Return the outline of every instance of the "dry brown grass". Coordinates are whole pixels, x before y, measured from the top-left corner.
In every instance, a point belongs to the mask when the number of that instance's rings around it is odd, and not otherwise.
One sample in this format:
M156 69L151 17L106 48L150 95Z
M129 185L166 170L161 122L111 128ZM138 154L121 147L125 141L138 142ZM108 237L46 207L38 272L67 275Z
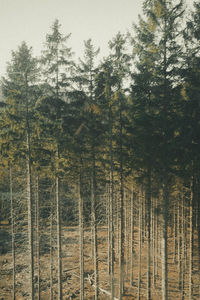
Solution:
M63 290L64 300L70 299L70 295L74 295L76 300L79 298L79 247L78 243L79 235L78 229L73 227L63 228ZM109 280L107 262L107 232L105 227L98 228L99 276L100 287L109 291ZM12 260L11 253L1 255L0 260L0 299L11 300L12 296L11 292L12 288ZM16 277L17 289L17 300L24 299L29 299L25 291L28 289L26 253L17 249L16 259L17 265L17 273ZM85 230L84 245L85 253L84 257L85 279L85 300L94 299L94 290L87 279L87 275L93 273L93 265L91 241L91 233L89 229ZM169 300L177 299L181 299L181 292L178 287L178 271L177 264L173 264L173 239L169 236ZM48 252L40 257L41 269L41 300L50 300L49 295L50 263L50 257ZM138 262L137 249L137 229L135 235L135 248L136 254L134 264L134 285L130 286L130 272L125 273L125 295L122 299L126 300L137 299ZM144 240L142 251L142 257L141 300L146 299L146 276L147 268L146 241ZM152 300L161 300L161 278L160 257L158 257L159 268L158 277L157 276L155 287L152 286ZM197 250L195 247L194 259L195 257L194 270L194 299L198 300L198 293ZM118 295L118 264L116 259L115 264L115 290L116 298ZM184 273L185 281L185 299L188 299L188 265ZM54 299L57 299L57 291L56 268L55 266L53 271L54 277ZM109 296L100 293L100 299L104 300L109 299ZM56 248L54 254L54 264L56 267ZM117 252L117 245L115 245L115 252ZM195 244L197 243L195 234ZM37 287L37 282L35 286Z

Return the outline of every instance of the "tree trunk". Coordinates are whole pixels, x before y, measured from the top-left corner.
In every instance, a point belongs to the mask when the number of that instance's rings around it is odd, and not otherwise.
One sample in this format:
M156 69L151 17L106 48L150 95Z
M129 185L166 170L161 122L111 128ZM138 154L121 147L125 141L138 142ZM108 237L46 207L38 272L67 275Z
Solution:
M12 241L11 239L12 255L12 267L13 265L12 272L12 279L13 277L12 284L12 299L15 300L16 298L16 284L15 275L16 277L15 270L15 235L15 218L14 214L13 197L13 188L12 173L12 169L10 166L10 196L11 214L11 235Z
M91 188L91 217L92 225L93 241L93 245L94 265L94 275L95 295L95 300L98 300L99 287L99 283L98 264L98 258L97 231L96 209L96 174L95 167L96 169L95 163L95 159L94 146L92 149L92 169Z
M158 239L159 235L158 230L158 210L157 212L158 205L158 201L159 200L155 199L155 206L156 210L155 217L155 279L157 278L158 272L158 254L159 256L158 249Z
M106 215L107 227L107 231L108 237L107 235L108 241L107 246L108 244L108 259L107 257L108 261L107 263L108 267L108 274L110 277L110 271L111 257L110 257L111 255L110 250L111 252L110 244L110 240L111 240L110 236L111 232L110 223L110 203L111 199L109 198L111 198L110 191L110 185L109 183L108 192L107 190L106 205Z
M138 256L138 298L136 299L140 300L140 296L141 280L141 258L142 242L142 196L140 192L139 199L139 223L138 221L139 225L138 223L139 230L138 235L139 239L138 244L138 253L139 251Z
M80 300L83 300L84 298L84 247L83 249L84 241L84 233L83 214L83 200L81 192L82 183L81 176L81 170L80 172L80 176L78 192L79 194L79 254L80 272Z
M129 265L129 228L130 230L129 221L129 214L130 210L129 205L129 199L128 190L125 194L125 198L124 196L125 202L125 237L126 253L126 279L128 279Z
M162 213L163 223L162 242L162 300L167 300L168 298L168 243L167 245L168 239L168 235L167 231L168 229L168 197L167 182L165 177L165 180L163 184L163 199L162 197L163 203Z
M59 187L60 181L57 173L56 175L56 183L55 181L56 187L56 204L57 222L57 257L58 275L58 299L61 300L63 299L62 288L62 254L61 227L61 215L60 194ZM58 167L59 161L58 163L59 157L59 152L57 148L56 157L56 172L58 172Z
M36 248L37 255L38 273L38 300L40 300L40 211L39 194L39 180L37 175L36 182L36 242L37 250Z
M199 274L198 278L199 290L198 288L199 300L200 298L200 172L198 169L198 173L197 190L197 218L198 218L197 221L197 227L198 243L198 263L199 269L198 267Z
M193 181L191 185L190 205L190 209L189 220L190 220L189 227L189 263L189 300L192 300L193 298L193 235L194 231L193 226L193 210L194 186L194 178Z
M173 263L176 263L176 259L177 245L177 215L176 210L177 212L176 205L176 201L174 201L174 209L173 213L174 219L174 224L173 241L174 245L173 249L174 247L173 254Z
M51 210L50 214L51 212L50 219L50 300L53 300L53 212L54 210L53 201L54 203L53 199L54 199L52 195L51 196Z
M62 295L62 257L61 238L61 219L60 204L59 185L59 179L57 175L56 178L56 203L57 221L57 255L58 273L58 299L61 300L62 300L63 296Z
M180 244L181 240L180 235L180 204L178 200L177 207L177 255L178 269L179 275L180 273L180 258L181 260L180 255Z
M27 195L28 215L28 230L29 250L29 259L30 275L30 279L29 277L30 283L30 299L33 300L34 300L34 264L33 245L33 224L32 209L33 205L32 200L33 202L32 191L32 179L31 172L30 153L30 140L29 129L27 129L27 175L26 173L27 179Z
M133 261L134 255L134 205L135 195L132 190L131 201L131 212L130 210L131 216L131 234L130 241L131 251L130 249L131 253L131 266L130 279L130 283L133 287L134 283L134 265Z
M181 291L182 285L182 265L183 261L182 256L182 242L183 242L182 238L182 234L181 230L182 226L181 227L182 223L182 217L183 219L182 212L181 206L182 206L181 202L180 202L179 207L179 258L178 263L179 269L178 267L179 271L178 269L179 275L179 288ZM179 200L180 201L180 198Z
M151 174L150 170L148 170L148 174L146 190L146 194L147 212L147 300L151 300Z
M30 291L30 300L34 300L34 262L33 241L33 210L32 212L33 206L32 184L31 163L31 147L30 136L29 115L28 93L28 91L27 72L25 75L25 90L26 112L26 152L27 150L26 157L26 169L27 191L27 196L28 218L28 243L29 259L30 275L29 279Z
M146 233L146 209L145 196L142 196L142 232L141 230L142 238L142 245L144 244L144 240Z
M156 263L156 222L155 205L155 199L152 199L152 213L151 211L152 219L152 239L151 237L152 243L152 250L153 266L153 272L152 276L153 284L153 288L155 288L156 276L155 277Z
M124 273L124 194L123 177L123 173L121 169L120 180L120 208L119 231L119 299L122 300L123 294Z
M114 219L113 221L114 215L113 211L114 197L114 191L113 168L112 163L111 161L110 179L110 195L109 199L110 201L110 206L109 211L110 215L109 219L110 223L109 227L110 231L109 236L110 236L109 243L110 263L110 283L111 295L111 299L114 299Z
M186 299L185 298L185 270L184 266L185 268L184 260L185 256L184 258L185 250L185 231L184 222L185 218L184 211L184 197L182 194L182 215L181 228L182 244L181 250L182 254L182 269L181 276L182 274L181 282L182 300Z

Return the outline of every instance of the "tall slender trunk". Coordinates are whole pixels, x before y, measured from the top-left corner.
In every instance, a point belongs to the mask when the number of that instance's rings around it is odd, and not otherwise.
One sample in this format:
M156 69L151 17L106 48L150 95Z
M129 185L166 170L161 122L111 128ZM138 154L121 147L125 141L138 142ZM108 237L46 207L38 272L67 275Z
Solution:
M108 274L110 277L111 265L110 267L111 261L111 250L110 246L111 240L110 234L111 236L110 219L110 203L111 199L110 190L110 185L109 183L108 192L107 190L106 205L106 214L107 228L107 232L108 236L107 237L108 241L107 246L108 244L108 256L107 258L108 262L107 260L108 270Z
M182 194L182 211L181 228L182 244L181 250L182 254L182 269L181 276L182 274L181 283L182 300L186 299L185 298L185 268L184 260L185 256L184 258L185 250L185 229L184 222L185 218L184 211L184 197Z
M141 286L141 270L142 248L142 207L143 197L142 193L140 193L139 198L139 216L138 225L139 229L138 236L139 239L138 244L138 276L138 300L140 300L140 296L141 290L140 292Z
M129 201L128 192L126 192L124 198L125 199L124 204L125 208L124 206L125 217L124 215L125 232L125 241L124 245L126 246L126 260L125 258L126 266L126 272L124 272L126 275L126 279L128 279L129 260L129 212L128 214L129 210Z
M181 233L182 226L181 228L182 222L182 217L183 219L182 212L182 206L181 202L180 202L179 209L179 259L178 263L179 269L178 267L179 277L179 288L181 291L182 285L182 262L183 264L182 257L182 241L183 243L182 236L182 231ZM180 198L179 200L180 201Z
M96 210L96 174L95 157L94 146L93 144L92 151L92 167L91 186L91 217L92 225L93 241L93 245L94 265L94 276L95 296L95 300L98 300L98 296L99 292L98 287L99 289L99 283L98 264L98 252L97 229Z
M57 221L57 255L58 273L58 299L61 300L63 299L62 290L62 253L61 234L61 211L60 202L59 183L59 178L57 174L56 176L56 203ZM58 163L59 155L58 151L57 149L56 158L56 159Z
M147 212L147 300L151 300L151 172L152 171L148 170L148 174L146 190L146 194Z
M139 198L139 218L138 222L139 220L138 228L139 226L138 239L139 237L138 246L138 253L139 251L138 256L138 295L137 299L140 300L140 296L141 280L141 258L142 242L142 196L140 193Z
M117 213L116 221L117 223L117 252L119 258L120 244L120 209L119 192L117 188L115 198L116 201Z
M109 196L110 202L110 210L109 208L110 215L109 219L110 223L110 227L109 225L110 231L109 249L110 255L110 281L111 295L111 299L114 299L114 211L113 213L114 205L114 184L113 173L113 169L112 154L111 156L111 160L110 177L110 198Z
M36 248L37 255L38 273L38 300L40 300L40 211L39 194L39 179L37 175L36 180L36 242L37 250Z
M122 300L123 295L124 281L124 235L125 237L124 228L124 179L123 160L123 147L122 134L123 130L122 117L122 100L120 95L120 114L119 118L120 124L120 129L119 136L120 134L119 154L120 159L119 157L120 163L119 161L120 167L120 205L120 215L119 224L120 228L119 235L120 233L119 240L119 300Z
M176 263L176 259L177 245L177 215L176 211L177 211L176 201L174 201L174 209L173 213L174 219L174 230L173 234L174 232L173 239L174 245L173 249L174 247L173 254L173 263Z
M27 175L26 173L27 179L27 195L28 215L28 230L29 250L29 257L30 275L30 279L29 277L30 283L30 296L31 300L34 300L34 264L33 245L33 224L32 209L33 205L32 188L32 180L31 171L30 152L30 139L29 130L27 130Z
M198 169L198 173L197 190L197 227L198 243L198 264L199 268L198 269L199 273L198 280L199 290L198 288L199 299L200 297L200 172Z
M177 255L178 269L179 275L180 273L180 244L181 240L180 235L180 204L178 200L177 207Z
M192 300L193 298L193 236L194 232L193 221L193 206L194 200L193 202L194 194L194 177L191 184L190 207L189 212L190 210L189 217L189 221L190 219L189 226L189 300Z
M130 244L131 258L131 262L130 279L130 284L133 285L134 283L134 261L133 263L134 257L134 205L135 195L132 190L131 201L131 207L130 211L131 217L131 231Z
M51 204L50 221L50 300L53 300L53 213L54 209L53 202L54 197L51 194Z
M81 176L82 178L81 169L80 171L80 175L78 191L79 195L79 255L80 273L80 300L83 300L84 298L84 247L84 236L83 211L83 200L81 191L82 185L82 181Z
M109 110L108 114L109 122L109 161L110 165L109 176L109 187L108 218L108 239L109 243L108 250L108 263L109 269L110 281L111 299L114 299L114 174L113 176L114 172L113 151L113 120L112 107L110 103L109 106ZM109 84L109 79L110 74L108 74L107 91L106 95L108 102L110 101L110 97L111 91Z
M156 261L156 222L155 205L155 199L152 199L152 206L151 204L152 208L151 214L152 216L152 238L151 236L152 244L152 251L153 267L153 272L152 276L153 284L153 288L155 288L156 276L155 277Z
M144 244L144 240L146 232L146 207L145 198L143 195L142 200L143 200L142 203L142 233L141 231L142 237L142 245Z
M120 177L120 209L119 230L119 299L121 300L123 295L123 291L124 275L124 199L123 188L124 190L123 183L123 172Z
M163 171L163 184L162 191L163 193L162 198L163 202L162 207L163 231L162 236L162 298L163 300L167 300L168 298L168 185L167 187L168 181L168 166L166 166L166 167ZM167 29L168 31L167 24L167 1L163 1L164 17L164 26L163 30L164 38L163 45L164 49L163 66L164 91L163 104L164 109L163 112L163 128L165 136L167 137L168 117L169 110L169 106L167 86L168 85L167 80L167 49L168 51L167 44ZM165 159L164 157L163 160Z
M163 209L162 213L163 223L162 242L162 300L167 300L168 298L168 232L167 234L168 226L168 190L166 177L163 183Z
M25 90L26 112L26 163L26 169L27 191L27 196L28 218L28 243L29 257L30 275L29 279L30 293L30 300L34 300L34 263L33 242L33 214L32 210L33 206L32 183L31 164L31 149L30 134L29 113L28 92L27 72L25 75Z
M158 239L159 235L158 230L158 214L157 210L158 206L158 201L159 200L155 199L155 203L156 213L154 213L155 217L155 282L158 274Z
M11 216L11 237L12 257L12 293L12 299L15 300L16 298L16 284L15 275L16 277L15 271L16 267L15 269L16 262L15 264L15 218L14 213L13 196L13 186L12 173L12 169L10 166L10 194Z

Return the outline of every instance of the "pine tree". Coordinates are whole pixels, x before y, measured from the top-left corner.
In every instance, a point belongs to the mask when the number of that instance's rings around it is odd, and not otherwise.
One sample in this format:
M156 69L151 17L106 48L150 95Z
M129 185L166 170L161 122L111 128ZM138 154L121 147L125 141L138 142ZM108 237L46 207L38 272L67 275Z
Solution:
M198 237L200 237L200 215L199 211L200 206L199 195L200 188L199 181L199 177L200 171L198 163L199 159L199 123L198 119L199 111L198 101L200 92L199 85L199 77L200 49L199 45L200 35L200 17L199 19L200 5L196 2L194 2L194 9L186 25L186 28L183 35L185 44L184 63L182 71L182 75L184 81L181 93L183 98L181 109L181 113L180 124L181 124L180 133L179 144L181 147L183 155L180 159L181 171L185 177L189 176L191 184L190 214L190 259L189 263L190 267L189 276L189 299L193 299L193 259L195 215L197 212L197 225ZM200 259L200 238L198 238L199 257ZM183 165L187 171L186 174L183 169Z
M57 221L57 247L58 255L57 259L58 267L58 295L59 299L63 299L62 288L62 260L61 225L61 215L60 192L59 164L60 156L61 149L60 148L60 144L62 140L61 134L58 134L62 120L60 115L62 108L64 105L63 97L66 96L69 83L70 70L72 66L72 61L71 59L72 55L71 48L67 47L66 43L71 35L65 36L60 32L60 25L58 20L55 20L51 28L51 33L46 35L46 42L45 47L47 48L43 51L43 55L41 61L43 67L44 85L44 89L47 88L46 95L50 95L47 100L52 107L54 106L56 110L54 123L55 122L54 132L55 152L55 160L56 162L55 167L56 199Z
M151 225L151 187L152 173L156 163L156 146L155 144L156 140L155 133L156 125L155 121L156 108L154 102L154 96L153 94L156 81L154 74L154 69L157 57L158 59L157 47L155 43L154 31L152 31L149 22L144 20L140 16L139 26L134 26L136 34L132 40L133 48L133 52L135 56L136 70L132 75L133 82L132 87L132 99L131 113L132 117L130 130L131 132L130 141L132 156L133 157L132 162L134 168L138 175L145 178L145 189L147 209L147 222L148 246L147 255L148 259L147 266L147 299L151 299L151 231L150 233Z
M121 300L123 295L124 283L124 263L125 265L124 250L125 245L124 243L125 239L124 230L125 223L124 222L124 191L125 169L125 155L124 157L125 149L124 141L125 131L124 125L126 121L125 111L127 99L125 93L125 88L124 83L127 78L128 73L130 64L129 65L130 58L126 51L126 37L119 32L114 39L109 42L110 49L113 51L110 56L113 64L114 73L116 77L117 83L116 85L115 100L117 104L116 107L116 111L118 115L117 126L117 148L117 160L119 173L120 195L120 207L119 230L119 299Z
M80 59L76 69L74 80L76 84L75 89L72 93L72 97L76 97L82 95L82 110L80 111L81 121L76 133L79 137L79 142L82 146L81 152L81 159L86 162L91 171L87 170L83 170L86 172L90 171L90 183L89 181L91 197L91 222L92 244L92 251L94 266L94 277L95 299L98 299L99 288L98 259L98 251L97 228L97 185L98 187L97 178L97 168L96 164L99 159L99 151L100 141L99 137L102 131L100 117L100 110L98 102L95 95L95 77L97 73L96 61L95 60L99 52L99 48L96 51L90 39L84 42L85 47L83 59Z
M106 160L107 164L103 166L106 170L106 175L109 179L108 188L107 213L108 239L108 272L110 279L111 299L114 299L114 240L114 212L115 208L114 204L115 188L115 182L114 178L115 166L115 159L116 157L114 149L114 138L115 118L114 114L115 104L115 97L114 92L116 88L117 82L117 77L113 69L112 59L108 56L102 63L99 68L99 72L96 78L96 88L95 90L96 96L101 104L103 119L105 126L105 133L104 137L105 145L104 144L105 151L109 154L106 156Z
M19 136L21 135L26 148L21 147L21 150L26 152L26 168L27 190L28 221L28 234L29 246L30 284L30 298L34 300L34 265L33 242L33 201L32 182L31 159L31 129L30 125L31 117L30 113L35 101L34 96L34 88L37 72L36 63L36 59L32 57L32 49L27 46L25 42L23 42L16 52L12 52L12 62L8 65L7 72L7 78L3 78L3 91L6 98L7 96L9 107L9 114L13 130Z
M180 99L180 89L178 85L178 65L179 61L177 53L181 54L181 49L177 37L182 36L178 29L183 13L183 1L175 1L177 2L157 0L159 1L145 1L143 5L144 13L146 17L146 21L140 19L140 26L136 28L136 46L135 48L138 59L137 65L138 71L133 77L135 83L133 86L133 95L136 95L136 101L133 97L135 112L134 129L139 138L135 140L136 150L142 156L139 161L143 160L143 168L154 171L162 177L163 203L162 207L163 225L162 252L162 282L163 300L168 298L167 262L168 258L167 243L168 213L168 202L170 183L172 171L176 157L174 151L174 134L178 126L176 120L177 109ZM150 277L148 280L148 299L150 296ZM150 275L150 264L147 271ZM148 224L150 219L148 212ZM147 165L152 163L152 167ZM144 131L140 132L143 127Z

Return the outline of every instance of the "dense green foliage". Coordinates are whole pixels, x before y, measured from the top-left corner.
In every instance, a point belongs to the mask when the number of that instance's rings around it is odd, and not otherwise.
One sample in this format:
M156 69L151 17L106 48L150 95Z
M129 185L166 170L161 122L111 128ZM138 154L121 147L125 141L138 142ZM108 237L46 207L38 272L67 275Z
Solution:
M32 58L31 49L23 42L17 51L12 51L12 60L9 64L6 76L1 80L4 99L1 103L1 153L4 169L10 164L16 171L22 167L25 154L26 109L28 104L28 115L31 131L31 149L32 167L43 180L52 181L56 170L70 190L71 182L77 183L81 160L89 182L92 150L95 154L97 175L100 188L105 185L109 167L109 124L112 123L112 141L115 176L115 181L119 180L120 162L123 167L124 176L144 178L149 170L158 178L168 175L188 179L199 172L199 42L199 5L196 1L189 21L184 21L184 8L183 1L144 1L143 8L144 16L139 18L139 24L135 25L129 37L118 33L110 43L110 55L97 65L95 61L100 49L95 50L91 40L86 41L84 58L77 64L73 61L72 50L66 45L70 35L65 36L61 33L58 19L53 23L50 34L47 34L45 48L40 59ZM126 49L131 35L132 53L128 53ZM59 159L56 164L56 147L59 147ZM6 180L4 175L0 180L3 187Z

